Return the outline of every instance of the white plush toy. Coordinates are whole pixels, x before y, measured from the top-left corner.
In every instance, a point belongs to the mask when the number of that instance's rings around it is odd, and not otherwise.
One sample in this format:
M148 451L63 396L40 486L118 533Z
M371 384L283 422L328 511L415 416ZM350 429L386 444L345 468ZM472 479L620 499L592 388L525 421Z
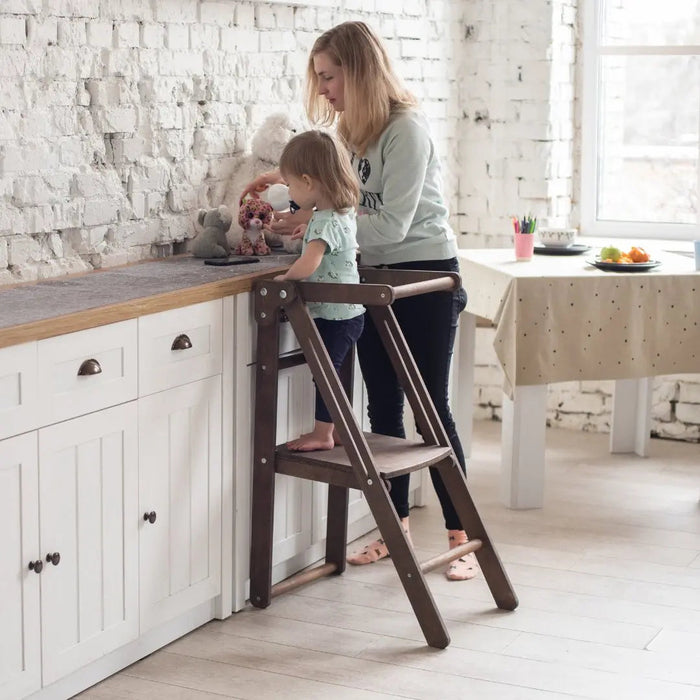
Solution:
M294 134L301 130L301 125L287 113L278 112L268 116L254 135L251 144L251 152L243 155L238 162L226 189L223 203L227 205L232 214L233 221L228 237L232 247L240 243L243 231L238 224L238 213L241 195L245 187L257 177L262 174L278 167L281 154L285 146ZM277 240L272 240L273 236L266 230L266 237L270 236L269 244L279 244Z

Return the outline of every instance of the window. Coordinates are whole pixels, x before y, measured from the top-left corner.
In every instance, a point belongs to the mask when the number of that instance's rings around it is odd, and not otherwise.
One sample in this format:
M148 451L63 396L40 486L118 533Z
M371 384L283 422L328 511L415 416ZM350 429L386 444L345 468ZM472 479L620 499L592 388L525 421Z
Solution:
M584 234L664 238L700 238L700 0L591 0L585 3L583 69L581 227Z

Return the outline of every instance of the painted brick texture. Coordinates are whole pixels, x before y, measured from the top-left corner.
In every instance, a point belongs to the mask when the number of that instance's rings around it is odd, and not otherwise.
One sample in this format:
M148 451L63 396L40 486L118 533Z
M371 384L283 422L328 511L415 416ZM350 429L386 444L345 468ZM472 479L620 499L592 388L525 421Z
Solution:
M456 203L458 92L456 61L462 3L416 0L394 5L373 0L338 2L319 0L293 4L231 1L173 0L147 4L139 0L11 0L0 9L0 284L30 280L152 257L167 243L185 242L194 235L193 214L199 207L219 204L225 186L256 128L271 111L290 109L301 115L301 98L308 48L323 30L347 19L363 19L373 24L385 38L397 66L430 115L446 167L449 199Z

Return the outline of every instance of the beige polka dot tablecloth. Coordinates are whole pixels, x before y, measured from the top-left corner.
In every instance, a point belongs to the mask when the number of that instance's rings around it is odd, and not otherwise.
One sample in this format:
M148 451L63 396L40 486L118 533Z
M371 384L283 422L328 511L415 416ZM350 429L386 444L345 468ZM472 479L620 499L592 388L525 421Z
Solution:
M459 252L461 274L468 297L466 311L493 321L496 328L494 347L505 374L505 390L511 397L515 386L578 380L638 378L657 375L700 372L700 274L694 270L694 260L671 252L652 256L663 264L648 272L605 272L586 263L595 253L571 256L535 256L529 262L516 262L512 249L466 249Z

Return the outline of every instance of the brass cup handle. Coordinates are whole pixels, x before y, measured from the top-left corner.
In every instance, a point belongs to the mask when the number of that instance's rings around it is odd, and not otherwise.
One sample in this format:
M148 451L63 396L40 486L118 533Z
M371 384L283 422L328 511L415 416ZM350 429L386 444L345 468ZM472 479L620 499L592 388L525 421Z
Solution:
M59 564L61 557L59 552L56 552L52 553L48 553L46 556L46 560L48 563L52 563L55 567Z
M30 561L28 567L29 569L34 571L35 573L40 574L43 568L43 563L40 559L35 561Z
M99 374L102 372L101 366L97 360L93 358L86 360L82 362L78 371L78 376L89 376Z
M155 511L150 511L152 512L146 512L143 516L143 520L148 522L152 524L155 523L157 516Z
M185 334L179 334L174 340L171 346L172 351L180 350L184 350L192 348L192 343L189 337Z

